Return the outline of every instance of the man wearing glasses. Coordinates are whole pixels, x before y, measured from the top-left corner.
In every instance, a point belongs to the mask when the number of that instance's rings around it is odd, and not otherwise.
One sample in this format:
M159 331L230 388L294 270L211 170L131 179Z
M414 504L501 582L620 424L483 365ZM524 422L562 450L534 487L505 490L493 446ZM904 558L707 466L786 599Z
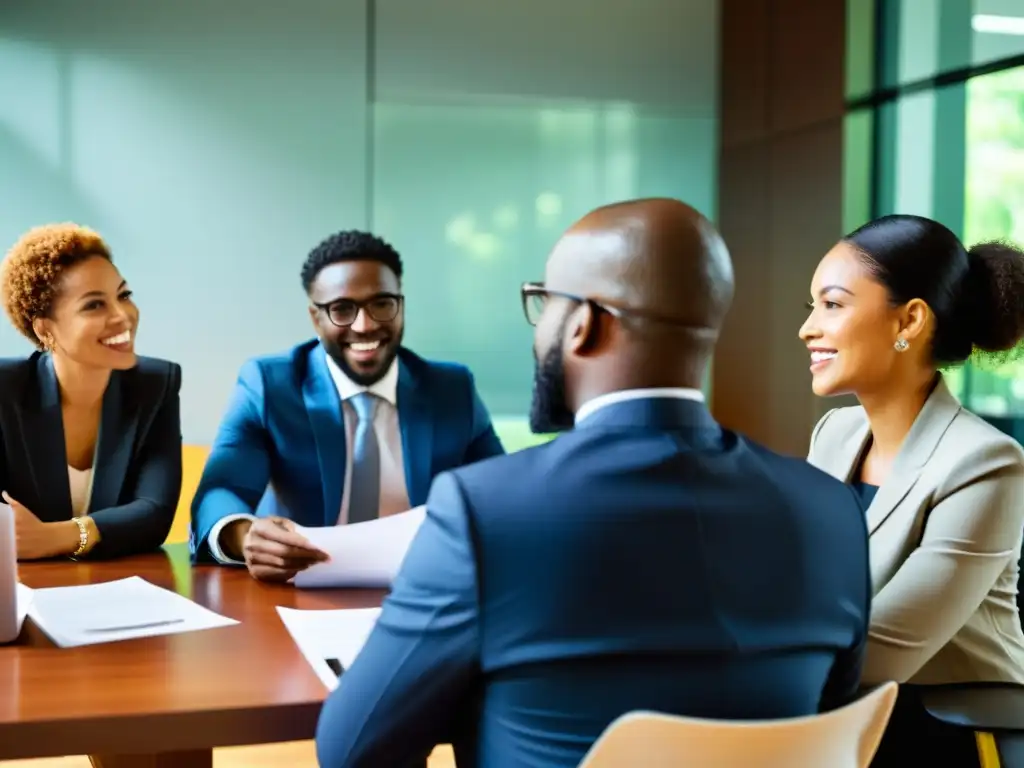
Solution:
M775 719L810 715L849 700L857 691L871 605L867 531L857 496L844 484L800 460L779 456L716 424L699 389L733 295L732 267L725 244L708 219L680 201L648 198L604 206L583 217L556 244L547 262L544 283L523 286L522 299L534 332L535 375L531 427L537 431L567 430L552 442L442 474L434 482L423 523L407 552L373 631L320 712L316 750L321 768L422 765L436 744L452 743L459 768L575 768L609 723L633 710L730 720ZM621 764L646 767L658 761L627 760Z
M311 252L300 273L309 302L309 312L317 337L284 353L252 359L241 368L236 389L218 433L193 502L191 544L194 560L246 565L256 579L281 582L326 556L293 530L295 524L312 527L368 521L423 505L435 474L504 453L469 371L464 366L426 361L403 347L404 299L401 290L402 264L399 254L380 238L354 230L331 235Z

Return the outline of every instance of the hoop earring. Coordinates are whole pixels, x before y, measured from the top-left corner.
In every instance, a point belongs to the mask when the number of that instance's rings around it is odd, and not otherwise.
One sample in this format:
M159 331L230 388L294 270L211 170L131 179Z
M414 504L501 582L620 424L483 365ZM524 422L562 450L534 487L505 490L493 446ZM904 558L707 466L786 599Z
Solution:
M894 344L894 349L898 352L904 352L908 349L910 345L908 341L903 337L899 337Z

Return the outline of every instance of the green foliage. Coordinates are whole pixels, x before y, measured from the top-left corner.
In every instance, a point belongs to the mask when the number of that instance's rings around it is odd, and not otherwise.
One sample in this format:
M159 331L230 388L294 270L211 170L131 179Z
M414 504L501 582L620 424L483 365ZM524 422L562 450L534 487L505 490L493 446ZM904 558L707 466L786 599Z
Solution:
M972 79L967 84L966 182L964 240L967 245L988 240L1009 239L1019 243L1024 242L1024 66ZM1019 386L1014 387L1014 380L1024 381L1024 345L1001 353L974 352L966 373L972 401L967 403L970 407L980 406L980 410L1006 410L1018 396Z

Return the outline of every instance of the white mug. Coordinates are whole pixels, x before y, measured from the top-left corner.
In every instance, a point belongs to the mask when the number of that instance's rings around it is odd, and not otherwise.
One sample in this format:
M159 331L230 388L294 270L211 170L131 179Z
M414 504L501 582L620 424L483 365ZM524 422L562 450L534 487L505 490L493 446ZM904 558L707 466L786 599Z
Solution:
M0 643L10 643L17 639L20 629L17 618L17 577L18 579L14 512L9 505L0 502Z

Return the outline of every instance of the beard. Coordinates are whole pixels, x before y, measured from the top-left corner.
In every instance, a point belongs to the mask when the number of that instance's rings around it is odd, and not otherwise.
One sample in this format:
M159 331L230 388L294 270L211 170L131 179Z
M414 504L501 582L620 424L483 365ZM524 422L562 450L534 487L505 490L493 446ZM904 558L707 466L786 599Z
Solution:
M387 346L383 352L380 364L371 371L361 370L350 364L344 351L344 346L321 336L320 342L327 354L351 382L362 387L369 387L381 380L390 369L399 351L404 334L404 327L399 334L388 339Z
M554 342L544 354L543 358L539 358L535 352L535 371L529 423L531 431L536 434L548 434L573 429L575 416L568 406L566 400L564 361L562 350L566 325L563 324Z

